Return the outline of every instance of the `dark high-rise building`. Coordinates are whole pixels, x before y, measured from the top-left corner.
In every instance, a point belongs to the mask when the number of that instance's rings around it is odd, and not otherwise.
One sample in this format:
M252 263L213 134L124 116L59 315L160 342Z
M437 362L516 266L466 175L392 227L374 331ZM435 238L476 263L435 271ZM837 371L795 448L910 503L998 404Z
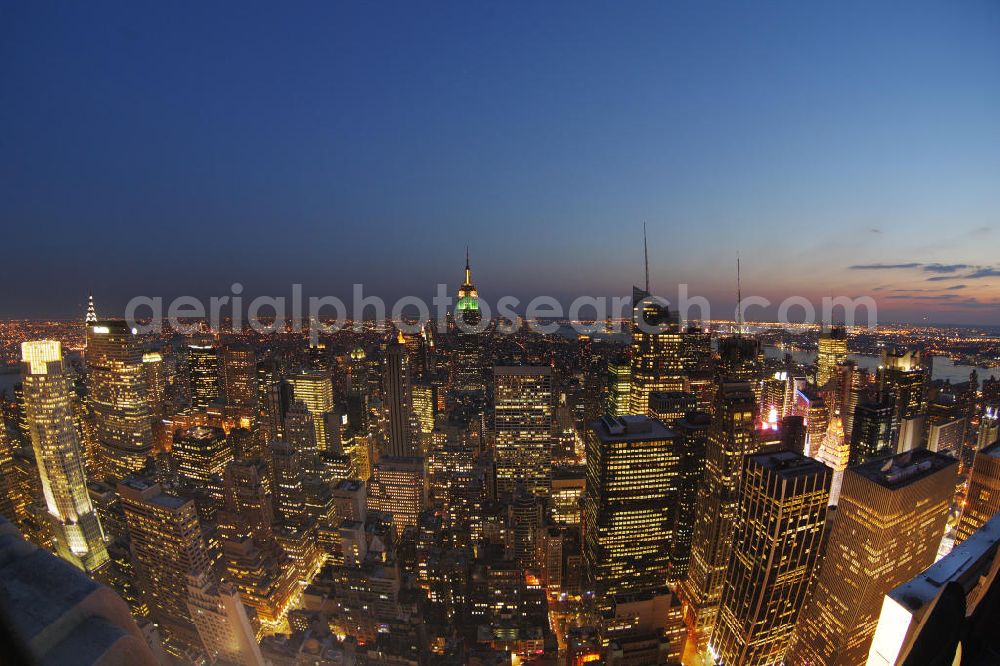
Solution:
M637 415L649 415L649 394L658 391L682 391L683 387L684 364L682 356L682 336L676 314L671 313L665 304L660 303L646 291L633 286L633 305L631 331L632 337L630 355L631 360L630 413Z
M409 361L402 332L397 339L388 345L384 367L383 386L383 394L386 426L385 433L386 441L381 453L388 456L407 457L419 454L417 439L413 431L413 413L411 379Z
M926 384L930 376L930 363L917 351L896 351L883 349L877 379L880 401L892 405L893 409L892 434L891 442L895 452L904 452L918 447L923 443L924 423L926 408Z
M258 404L258 390L255 352L251 346L239 343L228 343L219 350L219 356L223 396L228 404L238 407L250 409L255 409Z
M587 435L587 485L583 513L585 531L584 553L589 575L600 603L608 603L614 595L663 588L668 580L675 507L677 503L679 462L674 433L655 420L646 416L605 417L591 423Z
M494 410L496 475L498 493L511 495L519 482L524 483L527 489L534 494L547 495L549 491L554 420L552 370L551 366L499 366L494 368L495 401Z
M467 254L463 283L459 289L455 309L456 339L453 354L453 388L460 391L482 391L485 387L485 364L483 356L483 348L482 315L480 310L477 287L472 280L468 252Z
M716 368L717 377L721 380L749 382L754 385L762 378L763 368L763 349L758 339L744 335L735 335L718 339L719 362Z
M710 647L725 665L764 666L781 663L818 563L826 518L832 471L821 463L794 451L760 452L745 458L740 485L732 552L726 575L718 617Z
M106 476L121 478L144 467L153 447L151 417L142 359L143 353L137 336L124 320L104 320L88 325L86 335L86 361L88 380L88 399L95 423L98 448L98 465Z
M678 490L673 522L669 577L670 581L679 581L687 577L691 552L698 488L704 476L706 447L711 418L706 412L689 412L686 416L678 420L674 426L676 436L675 443L678 459Z
M709 429L705 458L705 472L698 490L691 556L687 578L682 581L678 591L685 606L686 623L697 639L700 649L706 646L714 628L726 569L730 558L739 480L744 456L757 451L756 424L757 402L748 382L727 382L722 385L716 395L712 423Z
M837 511L820 571L799 620L786 659L787 663L824 665L865 663L881 610L884 595L934 562L942 536L955 487L957 464L953 458L921 449L916 449L885 460L877 460L849 469L845 472Z
M192 407L198 410L203 410L220 397L220 383L219 352L218 347L208 341L200 341L188 345L188 371L191 401Z
M850 445L850 465L858 465L874 459L887 456L892 453L892 434L893 408L891 404L883 403L861 402L855 407Z

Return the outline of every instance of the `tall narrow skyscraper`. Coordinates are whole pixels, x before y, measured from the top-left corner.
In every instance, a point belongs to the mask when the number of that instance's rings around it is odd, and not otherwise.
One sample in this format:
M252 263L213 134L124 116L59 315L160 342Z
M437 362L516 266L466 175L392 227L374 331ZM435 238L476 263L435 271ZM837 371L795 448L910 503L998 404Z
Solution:
M144 467L153 447L151 416L142 358L143 354L137 335L123 320L101 320L87 327L85 356L89 388L89 401L95 419L99 465L106 476L121 478Z
M189 389L192 407L198 410L203 410L220 397L219 349L211 339L197 341L187 346L188 357Z
M87 488L82 455L73 421L69 391L68 377L64 374L61 345L57 340L22 342L22 377L24 396L24 407L49 519L53 527L57 551L62 558L90 573L96 572L107 563L108 558L98 517L91 503Z
M419 454L416 444L417 440L412 428L413 416L411 380L409 361L403 336L400 332L397 339L388 345L384 367L383 392L386 427L385 437L386 441L381 453L386 456L409 457Z
M688 576L679 586L679 595L684 603L686 623L695 636L700 649L706 647L715 625L724 577L730 558L737 500L737 492L743 457L757 451L756 424L757 403L749 383L741 382L723 383L716 395L712 423L709 429L706 448L704 477L698 491Z
M781 663L818 562L825 523L832 472L828 467L796 451L760 452L745 458L740 486L732 553L726 574L718 619L711 641L712 651L720 656L722 663L744 666L767 666Z
M957 526L956 543L960 543L969 537L1000 511L1000 440L976 453L973 464L964 506Z
M494 418L496 437L495 449L497 493L512 495L518 482L523 482L531 493L547 496L550 488L551 457L554 407L553 403L552 370L551 366L499 366L494 368L495 397Z
M458 291L454 317L457 330L453 358L453 388L460 391L482 391L485 387L485 364L483 358L483 334L480 330L482 321L477 289L472 279L468 251L467 251L464 280Z
M839 326L821 329L818 340L818 349L816 363L817 368L816 377L816 386L822 388L835 376L837 365L844 362L847 357L847 341L846 328Z
M329 422L334 416L334 400L332 380L329 371L309 371L295 374L288 377L288 383L292 386L294 400L303 402L312 418L317 450L324 451L334 448L332 429Z
M258 403L258 387L256 373L256 361L254 349L249 345L238 343L228 343L221 348L219 354L222 385L222 392L227 403L236 407L251 409L257 408Z
M953 458L920 449L847 469L844 477L839 504L819 574L800 617L786 661L792 664L840 665L865 663L880 613L884 595L934 562L944 530L948 511L955 488L957 463Z

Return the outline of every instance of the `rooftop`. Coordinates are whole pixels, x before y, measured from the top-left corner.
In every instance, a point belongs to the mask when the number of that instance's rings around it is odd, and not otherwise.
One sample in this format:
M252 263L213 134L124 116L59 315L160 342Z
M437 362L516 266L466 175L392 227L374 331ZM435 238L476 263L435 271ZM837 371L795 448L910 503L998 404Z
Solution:
M638 441L659 440L673 438L676 434L657 420L644 416L629 415L620 417L604 416L595 421L591 422L590 427L601 440L606 442L617 441Z
M889 489L896 489L905 487L951 465L955 465L957 461L952 457L922 449L915 449L885 459L875 460L856 467L850 470L864 477Z

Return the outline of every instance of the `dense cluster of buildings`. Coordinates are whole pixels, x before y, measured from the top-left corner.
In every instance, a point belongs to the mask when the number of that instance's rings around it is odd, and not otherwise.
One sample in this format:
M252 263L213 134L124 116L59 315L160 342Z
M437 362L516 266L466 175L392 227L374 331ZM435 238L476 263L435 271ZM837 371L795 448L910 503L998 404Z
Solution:
M0 512L29 544L15 546L19 558L50 551L75 573L66 579L113 607L98 618L108 635L89 663L119 651L137 663L258 665L587 663L626 664L898 664L929 649L925 633L941 629L945 611L962 602L952 625L988 619L1000 506L1000 381L934 382L930 356L915 349L883 348L880 366L869 372L849 359L847 330L833 326L820 332L815 365L765 358L760 340L740 330L713 332L686 321L636 288L629 337L544 335L525 330L502 335L483 319L469 261L446 334L427 328L415 334L374 326L331 334L311 345L300 334L203 331L188 335L139 335L122 320L101 318L90 302L82 354L68 353L56 339L30 340L20 346L21 375L0 427ZM946 651L992 649L975 631L951 626ZM59 648L22 635L24 654Z

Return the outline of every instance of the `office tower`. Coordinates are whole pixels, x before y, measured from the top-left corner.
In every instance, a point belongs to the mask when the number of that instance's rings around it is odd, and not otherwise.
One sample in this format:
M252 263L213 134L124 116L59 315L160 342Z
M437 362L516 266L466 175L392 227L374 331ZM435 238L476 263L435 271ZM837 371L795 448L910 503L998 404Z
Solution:
M458 291L454 316L457 329L452 361L453 365L452 387L456 390L470 392L483 391L485 387L485 373L486 365L483 352L484 334L477 289L472 280L468 252L467 253L464 280Z
M983 410L980 419L977 435L976 449L980 451L1000 439L1000 407L988 405Z
M303 402L312 417L316 446L319 451L325 451L336 448L330 430L330 421L334 416L334 403L332 379L329 373L324 371L311 371L294 374L288 377L288 382L292 388L294 400Z
M629 412L635 415L645 415L649 413L649 394L655 391L683 391L684 364L682 357L682 336L676 314L670 312L667 306L658 302L646 291L633 286L633 304L631 329L632 339L630 352L631 366L630 401Z
M870 666L913 666L931 664L995 664L1000 648L996 626L997 605L1000 600L1000 586L996 583L1000 565L1000 516L996 516L943 558L912 579L896 587L885 596L867 661Z
M880 401L892 405L893 409L892 433L891 442L896 452L904 452L921 446L924 427L923 420L926 409L925 386L931 374L929 361L923 358L919 351L899 351L883 349L877 374L877 382Z
M839 499L844 473L850 462L850 445L845 439L841 419L835 417L830 422L824 438L819 450L817 459L829 467L833 471L829 494L830 505L836 505Z
M672 530L672 539L670 555L669 577L670 581L680 581L687 576L691 552L698 488L704 475L706 447L711 418L706 412L689 412L686 416L675 423L675 446L678 459L677 499Z
M718 618L710 646L724 664L758 665L762 666L781 663L819 560L829 497L832 470L821 463L794 451L760 452L746 457L740 482L731 560L727 570Z
M413 410L409 362L401 332L397 339L389 344L387 348L383 377L383 394L386 425L385 432L386 442L381 454L399 457L416 455L418 452L412 430L412 414Z
M255 409L258 404L258 387L256 373L256 356L253 348L248 345L240 343L226 343L219 351L219 361L221 374L222 393L228 405L249 409Z
M739 334L718 339L719 360L716 370L716 374L720 381L737 381L748 382L755 388L763 373L763 347L758 339Z
M684 331L682 342L682 359L685 375L693 373L711 371L713 362L713 354L711 342L711 333L700 325L689 324Z
M522 481L530 493L545 495L549 493L554 409L553 402L552 368L548 366L499 366L494 368L494 424L496 433L495 450L497 489L498 494L512 494L517 483Z
M242 666L263 666L264 662L251 621L236 589L230 583L215 583L208 575L190 575L187 586L188 596L187 604L189 611L211 661Z
M221 428L201 426L194 426L184 430L179 430L174 434L171 454L176 463L178 476L183 480L198 488L205 488L214 477L221 478L226 466L233 461L234 457L225 433Z
M964 406L959 402L954 394L948 393L941 393L928 405L926 422L927 428L926 449L937 452L948 453L954 457L960 457L964 445L967 420L965 415Z
M204 542L194 501L163 493L161 485L140 477L128 477L116 485L127 525L138 587L146 601L152 618L168 636L199 649L203 646L188 609L188 575L208 573L210 566L209 554Z
M518 485L511 501L508 505L507 526L507 546L514 559L521 567L528 568L535 565L536 541L537 532L543 521L543 503L541 498L526 491L523 485Z
M955 487L957 462L949 457L920 449L850 468L845 473L836 517L829 537L823 562L808 601L802 611L786 661L795 664L860 664L865 662L885 594L934 562L945 526L945 522Z
M329 358L326 345L322 342L310 342L306 349L306 362L309 370L327 372L331 370Z
M21 373L24 395L24 407L49 520L54 531L57 553L64 559L91 574L101 569L108 561L102 529L88 493L81 452L73 422L67 377L64 373L61 344L57 341L42 340L22 343Z
M681 582L678 592L685 605L685 622L696 638L700 649L704 649L714 628L723 582L730 556L738 487L743 457L756 452L756 400L748 382L726 382L721 385L715 399L714 411L706 445L704 475L698 489L688 577Z
M803 417L806 435L804 453L809 456L814 458L818 456L820 446L825 436L830 418L830 414L824 399L812 386L804 386L795 392L795 404L792 414Z
M887 456L892 453L892 429L893 409L892 404L862 401L858 404L854 412L849 465L853 466L867 462L874 459Z
M788 372L776 372L772 377L764 379L761 386L760 417L762 422L771 423L777 423L786 414L785 403L787 392Z
M668 428L673 428L675 423L689 412L697 411L697 395L683 391L669 391L665 392L654 392L649 395L649 415L658 420Z
M382 456L374 467L367 487L367 505L369 510L391 513L398 534L402 534L405 528L417 524L417 518L424 508L427 500L427 482L423 457L404 457Z
M296 399L289 407L285 413L284 424L284 441L288 442L300 455L304 464L309 467L314 467L317 461L318 451L313 415L309 411L305 403Z
M89 402L95 421L101 471L107 476L121 478L144 467L153 447L153 437L150 411L142 359L142 351L137 337L123 320L103 320L87 326L85 355L88 378Z
M300 526L306 522L306 499L303 481L304 474L301 455L290 443L283 441L276 441L269 444L272 479L272 490L274 494L274 509L279 520L283 525Z
M678 459L674 433L655 420L646 416L604 417L590 424L587 434L587 489L583 505L584 553L589 574L599 601L606 604L616 594L659 589L667 584L675 505L678 492Z
M969 537L1000 511L1000 442L996 442L976 452L971 472L965 501L956 531L956 543L960 543Z
M223 481L223 507L216 513L223 561L229 579L236 584L243 603L255 609L257 618L269 629L281 624L297 590L294 566L277 541L272 527L273 509L271 501L272 496L268 471L264 462L257 459L229 464L226 468Z
M631 385L631 368L627 359L622 359L618 361L608 361L607 395L605 409L606 414L612 416L623 416L629 414Z
M412 406L413 412L422 435L431 435L433 431L436 412L437 398L436 388L431 382L421 381L411 385Z
M157 420L167 416L168 410L167 380L162 353L155 351L142 353L142 365L150 414L152 419Z
M586 467L581 465L557 466L552 468L552 476L550 502L551 519L553 523L568 525L581 525L581 504L586 488Z
M189 389L192 407L197 410L204 410L220 397L220 384L219 349L209 340L204 340L197 343L189 344L187 349L188 357L188 367Z
M824 327L819 333L816 363L816 386L822 388L836 375L836 367L847 359L847 339L846 328L839 326L835 326L828 329Z

